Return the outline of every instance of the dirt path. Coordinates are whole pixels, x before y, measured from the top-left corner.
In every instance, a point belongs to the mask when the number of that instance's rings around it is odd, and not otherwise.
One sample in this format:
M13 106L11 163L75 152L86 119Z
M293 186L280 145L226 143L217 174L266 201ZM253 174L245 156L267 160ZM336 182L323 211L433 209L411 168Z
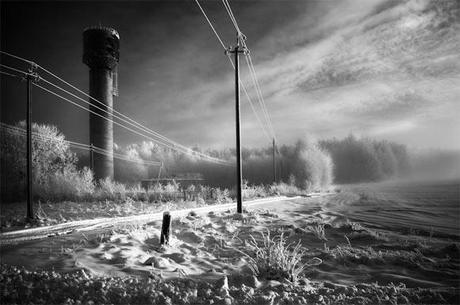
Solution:
M85 232L110 227L114 225L132 222L144 222L162 219L163 212L158 213L154 213L130 216L111 218L100 218L69 222L50 226L33 228L1 233L0 236L0 245L11 245L29 241L64 235L79 232ZM221 211L236 208L236 202L227 204L215 205L171 211L172 217L178 217L187 215L192 211L199 213L205 213L211 211ZM267 204L283 200L300 198L300 196L294 197L279 196L247 201L243 203L244 208L256 205Z

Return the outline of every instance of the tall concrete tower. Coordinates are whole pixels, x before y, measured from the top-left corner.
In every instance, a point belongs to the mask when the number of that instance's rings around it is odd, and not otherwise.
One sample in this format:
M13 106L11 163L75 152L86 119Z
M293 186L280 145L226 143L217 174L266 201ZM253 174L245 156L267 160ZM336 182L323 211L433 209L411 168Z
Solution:
M86 28L83 33L83 46L84 44L83 62L90 67L89 78L89 95L103 104L101 104L90 98L90 110L100 115L90 113L90 143L96 147L105 150L108 154L93 153L93 169L95 179L113 178L114 174L113 155L113 123L105 119L112 120L113 95L118 95L117 72L117 68L119 60L119 42L120 38L118 32L111 28L99 26ZM103 112L99 109L105 109L108 113Z

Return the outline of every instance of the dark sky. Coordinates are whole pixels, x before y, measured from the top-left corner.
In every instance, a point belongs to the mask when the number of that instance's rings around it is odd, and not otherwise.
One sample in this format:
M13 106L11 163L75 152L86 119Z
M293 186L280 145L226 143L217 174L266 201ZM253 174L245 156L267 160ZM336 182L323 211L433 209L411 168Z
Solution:
M417 147L459 148L460 54L459 2L454 0L424 1L351 0L335 1L229 1L242 30L246 35L268 109L280 142L291 143L300 137L307 135L319 138L345 136L351 132L357 135L394 140ZM35 61L86 91L88 87L88 69L82 62L82 31L86 26L101 24L115 28L121 35L121 53L119 69L120 96L114 102L115 108L167 137L189 146L214 147L234 146L234 127L233 72L221 48L193 0L175 1L115 1L1 2L1 49ZM69 140L88 142L88 113L76 108L34 88L34 121L55 124ZM25 83L1 77L2 122L12 123L24 118ZM234 44L235 32L220 1L200 1L226 44ZM269 144L242 94L243 146L260 146ZM114 140L120 144L139 142L142 138L116 127ZM243 65L242 76L255 100L247 71ZM19 62L2 57L2 63L17 66Z

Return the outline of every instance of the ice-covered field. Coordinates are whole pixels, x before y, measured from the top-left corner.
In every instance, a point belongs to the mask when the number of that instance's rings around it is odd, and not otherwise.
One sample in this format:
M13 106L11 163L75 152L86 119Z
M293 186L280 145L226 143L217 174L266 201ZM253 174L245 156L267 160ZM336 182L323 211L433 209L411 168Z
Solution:
M159 247L160 221L124 224L110 228L34 241L19 245L2 247L2 284L7 283L1 293L5 300L25 301L12 292L11 287L22 287L30 281L29 294L33 295L44 289L43 284L48 282L48 288L56 286L50 293L55 299L71 303L75 301L102 303L144 303L134 297L132 293L145 297L145 302L155 302L167 304L353 304L411 304L415 303L444 304L456 304L459 300L460 256L458 223L459 211L458 183L445 183L437 186L386 184L343 187L340 193L323 197L288 200L250 208L240 217L232 210L199 214L194 213L173 219L170 246ZM252 236L262 245L261 234L270 231L271 236L283 235L291 242L300 242L307 252L302 261L307 262L314 259L316 263L306 268L305 277L295 284L275 275L254 277L248 265L248 258L244 254L253 255L249 242ZM89 286L86 293L70 294L61 283L70 282ZM54 278L48 273L33 273L8 266L23 266L28 270L55 270ZM102 284L106 288L98 292L90 286Z

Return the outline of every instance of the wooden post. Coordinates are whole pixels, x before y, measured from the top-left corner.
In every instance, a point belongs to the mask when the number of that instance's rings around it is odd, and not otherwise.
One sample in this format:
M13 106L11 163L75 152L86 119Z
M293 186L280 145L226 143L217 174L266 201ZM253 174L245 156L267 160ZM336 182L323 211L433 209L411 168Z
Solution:
M90 145L90 168L93 172L94 174L94 150L92 142Z
M30 222L33 218L33 206L32 171L32 103L32 97L31 93L32 89L31 85L32 79L32 75L28 73L27 78L27 103L26 126L26 135L27 133L26 142L26 170L27 192L27 218ZM31 69L31 73L33 72Z
M244 39L238 32L237 37L237 44L233 50L230 47L226 52L234 55L235 81L235 107L236 129L236 193L237 209L237 213L242 213L242 174L241 151L241 146L240 113L240 83L239 60L239 54L241 53L245 54L247 50L244 45L239 39Z
M235 60L235 91L236 127L236 144L237 174L237 213L242 213L242 186L241 188L242 180L242 175L241 152L241 144L240 139L241 135L240 128L240 97L239 74L239 44L234 48Z
M171 229L171 216L169 212L167 211L166 210L163 214L162 229L161 228L160 243L162 245L167 245L169 244L169 240Z
M275 184L277 180L276 179L276 150L275 152L276 146L275 140L273 137L273 181Z

